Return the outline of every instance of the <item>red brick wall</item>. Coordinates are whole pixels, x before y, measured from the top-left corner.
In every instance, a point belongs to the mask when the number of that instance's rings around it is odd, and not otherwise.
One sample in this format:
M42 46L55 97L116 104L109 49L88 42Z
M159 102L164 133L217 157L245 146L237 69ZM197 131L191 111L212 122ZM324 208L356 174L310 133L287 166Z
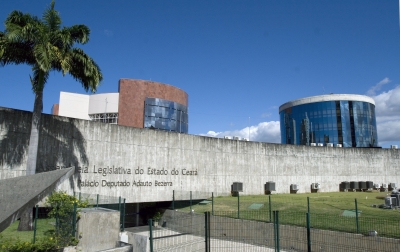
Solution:
M52 114L54 115L58 115L59 113L59 104L54 104L52 108Z
M144 122L144 103L146 97L159 98L176 102L188 106L188 94L182 90L173 86L156 82L150 81L126 79L120 79L119 84L119 94L118 123L119 125L143 128Z

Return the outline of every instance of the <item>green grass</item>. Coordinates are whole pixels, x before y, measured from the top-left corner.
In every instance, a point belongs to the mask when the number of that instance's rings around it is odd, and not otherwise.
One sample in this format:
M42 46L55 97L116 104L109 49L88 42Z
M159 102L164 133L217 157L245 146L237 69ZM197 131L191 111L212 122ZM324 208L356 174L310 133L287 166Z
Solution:
M270 196L271 200L271 216L273 211L279 211L279 216L280 224L286 224L306 227L307 197L309 197L310 207L310 221L311 227L315 228L357 233L356 217L345 217L341 216L344 210L355 210L355 199L357 199L357 207L361 214L358 219L359 233L365 234L372 230L376 230L380 236L400 238L400 210L382 209L371 205L379 205L385 203L383 198L388 193L374 192L334 192L330 193L283 194L274 194ZM269 196L265 195L252 195L250 196L240 196L240 219L249 219L270 222ZM238 197L214 197L214 214L217 215L237 218L238 204ZM201 212L212 211L212 204L207 205L193 205L192 208L195 212ZM254 203L264 204L263 207L257 210L250 210L249 206ZM183 211L189 211L190 207L186 206L179 209Z
M19 231L17 230L19 222L20 221L16 221L10 225L7 229L3 230L0 234L0 244L2 240L17 239L21 240L22 241L27 241L29 242L33 240L34 231ZM46 236L45 235L54 230L55 226L54 227L55 219L38 219L37 223L36 240L37 240Z

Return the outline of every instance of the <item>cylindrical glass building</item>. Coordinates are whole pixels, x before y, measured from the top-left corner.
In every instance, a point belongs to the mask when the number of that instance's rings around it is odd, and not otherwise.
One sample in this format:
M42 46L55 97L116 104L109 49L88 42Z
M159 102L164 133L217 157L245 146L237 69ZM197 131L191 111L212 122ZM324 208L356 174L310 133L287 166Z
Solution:
M331 145L349 147L377 147L378 141L375 113L375 103L373 99L367 96L348 94L332 94L309 97L291 101L279 106L281 135L281 143L285 144L306 145Z

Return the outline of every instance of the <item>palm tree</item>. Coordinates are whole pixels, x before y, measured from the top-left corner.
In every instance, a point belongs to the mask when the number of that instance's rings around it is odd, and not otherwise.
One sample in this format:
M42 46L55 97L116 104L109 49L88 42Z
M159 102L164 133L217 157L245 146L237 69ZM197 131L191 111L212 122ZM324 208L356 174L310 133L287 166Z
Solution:
M103 78L99 67L82 49L74 47L74 44L86 44L89 40L90 29L84 25L74 25L70 27L61 27L61 19L59 13L54 9L55 3L53 0L49 8L45 10L41 19L34 16L17 11L11 12L5 21L5 31L0 33L0 65L15 64L29 64L32 68L32 76L30 76L30 80L35 97L30 138L28 152L28 157L26 170L26 174L29 175L36 173L36 163L39 139L39 127L43 104L43 90L49 76L50 71L60 71L64 75L69 74L76 80L80 82L85 90L95 92L100 82Z

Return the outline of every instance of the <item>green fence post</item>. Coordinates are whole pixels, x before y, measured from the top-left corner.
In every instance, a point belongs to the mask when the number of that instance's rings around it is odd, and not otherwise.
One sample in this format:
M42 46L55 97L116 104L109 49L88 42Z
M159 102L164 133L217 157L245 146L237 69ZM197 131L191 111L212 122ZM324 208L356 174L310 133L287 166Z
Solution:
M79 192L79 201L81 201L81 192Z
M272 220L272 214L271 199L271 195L269 195L269 221L271 224Z
M238 190L237 194L238 202L238 219L240 219L240 199L239 194L240 194Z
M123 217L122 222L122 233L124 230L125 218L126 204L126 200L124 197L123 204L123 212L122 219Z
M56 235L60 234L59 233L59 217L58 210L59 212L58 205L57 203L56 206L56 217L55 215L56 222L56 226L55 224L56 228Z
M153 224L152 219L149 219L148 224L149 222L149 236L150 248L150 252L154 252L153 249L153 233L152 226Z
M205 251L208 252L208 213L206 212L204 212L205 216Z
M38 205L36 205L35 212L34 228L33 243L34 244L35 244L36 238L37 225L38 213Z
M190 213L192 210L192 191L190 191Z
M311 252L311 243L310 228L310 213L308 213L310 212L306 213L306 217L307 233L307 251L310 252Z
M96 208L98 208L99 200L99 194L97 194L96 204Z
M210 252L211 250L211 216L209 212L207 213L208 217L208 221L207 223L208 229L208 251Z
M175 201L175 190L173 190L173 194L172 205L172 210L175 210L175 203L174 205Z
M73 214L73 218L72 222L73 221L72 226L73 228L72 227L72 232L71 236L76 238L76 226L77 210L77 204L75 201L74 206Z
M310 213L310 206L309 197L307 197L307 212Z
M121 196L119 196L118 206L118 210L120 213L120 231L122 227L122 217L121 202Z
M276 214L274 210L273 213L273 220L274 238L275 252L277 251L277 236L276 227L277 229L276 220Z
M276 216L276 226L277 242L277 252L280 252L280 239L279 224L279 211L277 211L275 212Z
M356 218L356 231L358 235L359 232L359 225L358 212L358 208L357 199L355 199L355 204Z
M214 215L214 200L213 191L212 194L212 215Z

